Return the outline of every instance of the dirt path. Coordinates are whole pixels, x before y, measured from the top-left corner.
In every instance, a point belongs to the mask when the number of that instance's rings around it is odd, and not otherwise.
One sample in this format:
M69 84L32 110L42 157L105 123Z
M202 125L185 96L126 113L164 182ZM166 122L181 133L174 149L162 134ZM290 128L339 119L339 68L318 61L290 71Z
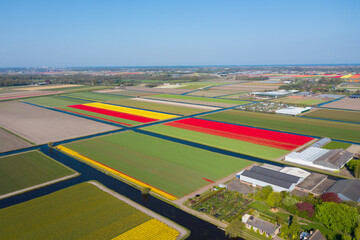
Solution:
M49 185L66 180L72 178L73 178L80 175L80 173L76 172L77 173L60 178L47 182L40 184L27 188L13 192L6 194L0 196L0 200L1 199L16 195L29 191L39 188Z
M123 196L113 191L98 183L93 181L91 181L87 182L94 185L103 191L111 195L124 202L142 212L158 220L179 231L179 235L176 239L180 239L187 235L188 235L189 231L185 228L154 212L142 206Z

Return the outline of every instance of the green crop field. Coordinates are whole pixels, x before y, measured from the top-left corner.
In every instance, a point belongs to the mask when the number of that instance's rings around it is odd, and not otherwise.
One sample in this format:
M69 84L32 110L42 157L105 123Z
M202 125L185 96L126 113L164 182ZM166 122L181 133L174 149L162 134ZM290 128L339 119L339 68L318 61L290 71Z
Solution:
M200 117L206 119L227 122L271 129L284 131L321 137L327 137L335 139L351 141L356 142L360 142L360 124L355 124L338 122L322 120L294 117L271 114L250 112L237 110L229 110L222 112L208 115Z
M324 146L323 147L323 148L328 149L346 149L352 144L348 143L333 141L332 141Z
M284 103L293 104L302 104L311 106L326 102L329 100L319 98L307 97L303 98L299 98L283 97L285 98L281 98L274 100L271 101L274 102Z
M59 163L43 154L37 151L32 151L30 152L24 153L0 158L0 196L6 194L21 190L37 185L41 184L61 178L76 173L72 170Z
M185 100L192 100L208 102L212 102L223 103L239 105L248 103L250 102L244 101L232 100L228 99L212 98L202 97L198 97L181 95L163 94L157 94L159 95L154 95L151 97L167 98Z
M303 116L310 117L327 119L344 121L355 122L360 123L360 112L358 111L349 111L341 110L323 109L317 109L317 110L309 112L303 115Z
M211 86L215 86L222 85L230 83L231 82L224 83L226 82L196 82L192 83L187 83L189 84L185 83L181 85L185 85L177 88L178 89L187 89L192 90L190 89L195 89Z
M132 132L120 133L64 145L67 147L89 158L99 162L159 189L179 197L183 196L209 184L204 178L215 181L227 176L251 164L251 162L243 159L231 157L185 145L150 136L143 134Z
M100 93L94 92L75 92L77 93L72 93L64 95L65 96L77 98L88 100L97 101L106 101L122 99L129 98L125 96L124 96L109 94Z
M217 148L218 148L248 155L265 159L275 159L280 157L290 152L285 150L254 144L253 143L217 136L212 135L174 127L163 125L154 125L143 129L145 130L158 133L164 135L186 140L193 142L199 143Z
M151 102L132 100L125 99L123 100L110 101L110 103L112 103L131 107L140 108L168 113L175 114L188 115L203 112L207 110L203 109L200 109L188 107L187 107L165 104Z
M151 219L151 217L105 192L92 184L88 183L82 183L32 200L2 209L0 209L0 239L85 239L111 239Z
M81 104L88 103L89 101L71 98L69 98L58 96L45 96L43 97L38 97L26 99L25 102L33 103L39 105L49 107L61 107L69 105Z

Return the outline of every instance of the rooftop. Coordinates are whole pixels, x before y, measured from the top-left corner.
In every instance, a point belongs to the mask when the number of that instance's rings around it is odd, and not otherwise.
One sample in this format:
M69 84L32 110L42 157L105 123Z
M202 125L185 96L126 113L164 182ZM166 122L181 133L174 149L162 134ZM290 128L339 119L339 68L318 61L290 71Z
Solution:
M277 225L270 223L266 221L250 215L249 214L247 220L245 223L249 225L254 227L255 228L259 229L271 235L273 235L278 227Z
M355 201L359 202L360 200L360 181L359 179L355 179L353 180L340 180L338 181L329 189L326 191L329 192L340 193L353 201Z

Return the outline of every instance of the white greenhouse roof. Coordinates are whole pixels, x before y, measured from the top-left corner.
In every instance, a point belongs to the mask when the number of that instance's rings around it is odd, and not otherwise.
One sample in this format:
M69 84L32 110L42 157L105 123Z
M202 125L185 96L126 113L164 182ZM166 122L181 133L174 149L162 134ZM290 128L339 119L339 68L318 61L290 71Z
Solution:
M330 150L314 147L310 147L305 150L299 153L297 152L293 152L289 154L285 157L285 160L291 161L298 160L310 162L314 162L317 159L330 151Z
M311 107L299 108L301 107L287 107L289 108L285 108L274 111L278 114L295 115L296 115L300 114L311 109Z

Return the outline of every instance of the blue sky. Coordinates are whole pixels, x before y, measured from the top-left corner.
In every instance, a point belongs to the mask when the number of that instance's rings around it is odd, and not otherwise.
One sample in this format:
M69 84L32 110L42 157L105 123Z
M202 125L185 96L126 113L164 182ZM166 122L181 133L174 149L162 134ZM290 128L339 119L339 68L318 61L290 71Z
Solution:
M181 65L255 65L288 64L327 64L360 63L360 0L222 0L192 1L184 0L150 1L128 0L107 1L83 0L43 0L26 1L8 0L0 0L0 67L77 66L140 66Z

